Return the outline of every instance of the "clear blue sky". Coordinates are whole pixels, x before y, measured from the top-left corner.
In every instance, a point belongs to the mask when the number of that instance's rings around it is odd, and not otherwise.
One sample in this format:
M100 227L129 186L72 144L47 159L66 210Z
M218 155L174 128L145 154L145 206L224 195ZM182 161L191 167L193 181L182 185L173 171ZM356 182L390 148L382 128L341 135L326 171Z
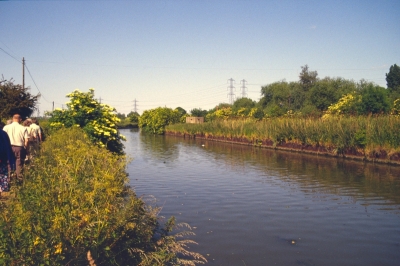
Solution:
M158 106L181 107L188 111L194 108L209 109L222 102L228 102L228 79L234 78L235 96L241 96L241 80L246 80L247 96L255 100L259 100L261 86L280 80L297 81L301 66L308 64L311 70L316 70L321 78L328 76L356 80L365 79L386 87L385 75L392 64L400 64L400 1L369 0L319 1L270 1L266 0L252 1L194 1L136 1L0 1L0 73L7 79L13 78L16 84L22 84L22 56L25 60L33 80L26 70L25 83L34 95L41 91L40 112L52 110L52 101L59 108L69 100L64 96L78 87L82 92L94 87L96 97L125 114L132 111L135 98L139 113Z

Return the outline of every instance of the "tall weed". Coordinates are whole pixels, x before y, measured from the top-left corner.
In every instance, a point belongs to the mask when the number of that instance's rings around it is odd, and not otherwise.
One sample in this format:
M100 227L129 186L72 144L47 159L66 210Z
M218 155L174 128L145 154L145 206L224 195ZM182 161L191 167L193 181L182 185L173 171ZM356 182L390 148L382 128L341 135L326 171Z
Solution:
M400 118L395 116L359 116L353 117L331 116L323 119L319 118L296 118L288 117L270 118L259 121L250 120L220 121L217 120L212 122L194 125L189 124L171 125L166 128L167 131L174 132L184 132L188 134L202 134L208 136L213 136L227 138L234 136L250 139L256 144L255 140L270 140L277 144L290 142L297 143L304 145L323 146L330 148L340 154L349 149L358 150L363 150L367 153L376 152L374 151L384 149L389 153L400 152ZM196 130L189 130L196 127Z
M189 252L184 248L188 240L178 240L179 235L169 235L175 225L173 217L165 225L161 225L158 216L158 209L149 207L127 186L127 176L125 172L126 160L125 156L113 154L105 149L95 146L80 129L73 128L55 132L42 146L40 154L25 171L23 185L13 187L14 196L1 206L0 227L0 265L89 265L88 254L90 254L90 263L110 265L180 265L187 264L192 265L206 261L204 257L194 252ZM190 257L186 261L180 258L179 254Z

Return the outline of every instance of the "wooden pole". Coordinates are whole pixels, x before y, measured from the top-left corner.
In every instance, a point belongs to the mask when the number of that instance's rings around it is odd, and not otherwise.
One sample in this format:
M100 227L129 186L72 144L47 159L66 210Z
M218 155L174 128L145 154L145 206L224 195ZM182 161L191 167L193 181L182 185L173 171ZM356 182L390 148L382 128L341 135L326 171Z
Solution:
M25 61L23 56L22 63L22 68L23 66L22 73L22 87L24 90L25 86Z

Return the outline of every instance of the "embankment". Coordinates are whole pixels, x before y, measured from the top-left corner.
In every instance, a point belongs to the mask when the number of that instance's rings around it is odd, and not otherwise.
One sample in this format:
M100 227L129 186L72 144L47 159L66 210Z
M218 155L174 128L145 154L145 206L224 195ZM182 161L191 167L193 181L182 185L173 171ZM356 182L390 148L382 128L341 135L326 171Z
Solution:
M364 161L396 165L400 166L400 153L398 152L390 154L384 150L375 150L372 152L368 153L363 149L347 148L339 149L335 147L329 147L318 145L310 145L308 144L304 145L299 143L282 141L280 142L275 142L269 139L252 139L236 137L215 136L203 134L192 134L170 131L165 131L166 135L176 136L185 138L196 139L201 139L211 141L225 142L242 145L254 146L262 148L291 151L331 157L339 157L354 160Z

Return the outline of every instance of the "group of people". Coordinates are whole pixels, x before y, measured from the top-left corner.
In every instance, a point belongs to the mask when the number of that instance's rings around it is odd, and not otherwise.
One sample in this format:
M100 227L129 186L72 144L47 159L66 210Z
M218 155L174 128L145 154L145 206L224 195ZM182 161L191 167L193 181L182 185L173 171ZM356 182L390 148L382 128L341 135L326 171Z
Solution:
M22 169L26 160L29 160L34 154L39 146L39 144L42 140L42 131L36 118L34 118L25 120L21 126L22 117L18 114L14 114L11 120L7 121L7 125L5 125L0 120L0 192L9 190L10 178L15 176L18 180L22 180ZM15 172L15 175L11 174Z

